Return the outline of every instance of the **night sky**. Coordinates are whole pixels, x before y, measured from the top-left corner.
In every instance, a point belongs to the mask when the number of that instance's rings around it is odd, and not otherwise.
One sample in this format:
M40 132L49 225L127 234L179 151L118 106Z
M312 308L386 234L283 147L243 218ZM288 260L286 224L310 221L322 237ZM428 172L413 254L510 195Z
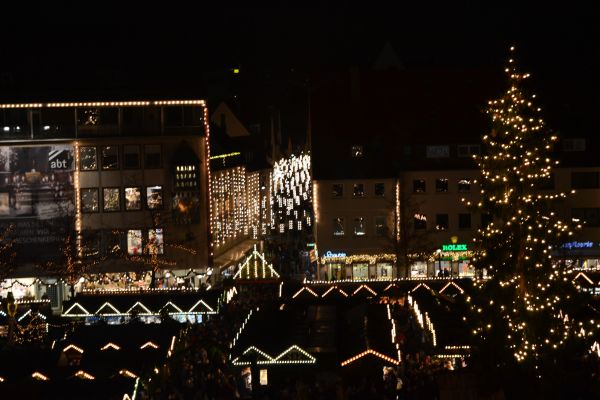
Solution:
M169 93L203 92L206 81L228 73L234 67L240 67L245 77L260 83L262 79L293 71L297 81L310 74L346 70L352 66L369 67L386 42L391 42L405 68L458 67L502 68L509 45L516 44L521 63L533 76L533 84L544 98L557 102L567 101L571 109L579 109L597 101L599 32L598 13L587 7L578 7L571 4L511 7L504 3L493 6L439 6L428 3L422 6L399 4L393 8L364 3L362 7L340 7L329 4L313 7L276 8L254 7L223 8L192 6L171 2L160 7L149 2L130 2L126 5L114 2L52 1L4 6L0 25L3 41L0 57L0 96L5 100L24 92L55 93L67 88L87 91L142 87L168 88Z

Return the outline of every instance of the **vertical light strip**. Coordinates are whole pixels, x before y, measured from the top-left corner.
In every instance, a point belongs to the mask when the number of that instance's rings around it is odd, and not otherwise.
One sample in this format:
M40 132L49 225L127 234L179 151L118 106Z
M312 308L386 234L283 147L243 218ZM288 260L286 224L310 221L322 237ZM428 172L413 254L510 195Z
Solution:
M76 242L77 255L81 258L83 256L82 249L82 239L81 234L82 228L80 188L80 153L79 142L74 142L75 160L74 184L75 186L75 220Z
M399 202L399 185L398 181L396 181L395 190L395 220L396 242L398 242L400 237L399 216L399 209L400 211Z
M209 245L209 267L212 267L212 258L214 254L213 249L213 242L212 238L213 230L212 224L213 218L213 214L211 178L210 159L211 156L210 151L210 132L208 116L208 107L203 104L203 109L205 132L205 148L206 156L205 160L206 164L207 182L208 197L209 211L208 221Z

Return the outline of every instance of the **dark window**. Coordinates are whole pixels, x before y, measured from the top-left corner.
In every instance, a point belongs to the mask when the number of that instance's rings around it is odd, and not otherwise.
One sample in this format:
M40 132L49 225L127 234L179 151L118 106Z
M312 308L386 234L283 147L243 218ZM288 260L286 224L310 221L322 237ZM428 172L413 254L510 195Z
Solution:
M102 169L107 170L114 170L119 168L119 155L118 146L103 146L102 149Z
M385 195L385 184L383 183L375 183L374 188L374 192L375 196L382 197L386 196Z
M457 148L457 156L460 157L471 157L476 154L480 154L480 146L478 145L458 145Z
M100 254L100 250L101 238L100 231L92 230L83 230L82 233L82 244L81 248L83 257L98 257Z
M413 189L414 193L425 193L426 191L426 181L423 179L416 179L418 180L413 180Z
M448 192L448 179L444 178L440 178L436 179L436 192L440 193L443 192Z
M538 187L540 190L554 190L555 186L555 178L553 173L552 172L548 178L541 178L539 182Z
M458 181L458 192L461 193L465 193L470 192L470 188L471 184L470 180L463 179Z
M354 184L353 189L353 196L356 197L364 197L365 194L364 189L364 185L361 183L357 184Z
M423 214L415 214L413 220L414 228L417 230L423 230L427 228L427 219L425 215Z
M363 157L363 146L361 145L353 145L351 148L351 156L354 158L359 158Z
M333 235L336 236L344 236L344 219L340 217L333 219Z
M599 172L571 172L571 187L574 189L590 189L599 187Z
M80 162L80 169L83 171L93 170L97 170L98 166L97 159L97 154L96 147L82 146L80 149L80 156L79 154Z
M385 236L387 230L385 217L381 216L377 216L379 217L375 217L374 221L375 227L375 232L376 236Z
M449 219L448 214L436 214L436 230L447 230L449 226Z
M80 191L81 208L81 212L86 213L94 213L99 211L99 199L98 188L81 188Z
M120 205L120 188L103 188L103 211L108 212L120 211L121 206Z
M491 215L486 213L482 214L481 215L481 228L485 229L492 221L493 219Z
M135 169L140 168L140 145L125 145L123 148L123 158L124 168L131 169Z
M470 229L471 227L471 214L469 213L462 213L460 214L459 215L459 229Z
M572 218L580 221L578 222L583 222L585 227L600 227L600 208L572 208Z
M363 236L366 234L365 219L366 218L360 217L356 217L354 220L354 235L357 236Z
M144 168L148 169L157 168L161 168L162 158L162 153L160 145L144 145Z
M585 138L566 138L562 140L562 147L563 151L568 152L585 151L586 149L586 142Z
M343 184L333 184L332 187L332 196L335 197L342 197L343 195Z

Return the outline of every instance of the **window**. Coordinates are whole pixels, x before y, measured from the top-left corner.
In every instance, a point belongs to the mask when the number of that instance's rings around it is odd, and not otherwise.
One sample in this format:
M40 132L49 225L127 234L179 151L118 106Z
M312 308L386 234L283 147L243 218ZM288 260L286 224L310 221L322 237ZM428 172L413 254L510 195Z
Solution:
M413 222L415 230L423 230L427 228L427 219L426 215L418 213L414 215Z
M460 214L459 215L459 229L470 229L471 227L471 214L469 213L462 213Z
M485 229L491 223L493 219L491 215L486 213L485 213L481 215L481 228Z
M81 188L80 191L81 208L81 212L86 213L94 213L99 211L99 199L98 188Z
M458 181L458 192L461 193L466 193L470 192L470 188L471 184L470 180L462 179Z
M374 221L375 227L375 232L376 236L385 236L387 232L387 229L385 217L381 216L377 216L379 217L375 217Z
M127 230L127 250L129 255L142 255L142 230Z
M360 183L358 184L354 184L353 187L353 196L356 197L364 197L365 193L364 192L364 184Z
M426 146L426 157L429 158L448 158L450 154L449 153L449 146L447 145L439 145L437 146Z
M538 186L539 190L554 190L555 186L555 180L554 173L550 173L550 175L547 179L543 178L539 181Z
M572 208L572 218L579 221L584 223L583 227L600 227L600 208Z
M103 146L102 149L102 169L107 170L114 170L119 168L119 161L118 146Z
M385 184L383 183L375 183L374 188L374 192L375 196L380 197L384 197L385 195Z
M336 236L344 236L344 219L340 217L333 219L333 235Z
M356 217L354 220L354 235L357 236L363 236L366 234L365 223L365 218L361 217Z
M120 211L120 188L103 188L103 211L108 212Z
M473 145L458 145L457 148L457 156L460 157L471 157L476 154L480 154L480 145L475 144Z
M147 204L148 209L159 209L163 207L163 195L162 186L150 186L146 188L146 192Z
M566 138L562 140L562 147L563 151L568 152L572 152L585 151L586 149L586 142L585 138Z
M176 190L194 190L198 188L199 182L199 177L196 173L196 165L176 165L175 184Z
M413 180L413 192L416 193L425 193L426 191L426 181L423 179L419 179L417 180Z
M599 187L599 172L571 172L571 187L574 189L590 189Z
M125 210L130 211L141 210L141 203L142 205L141 196L141 187L125 187Z
M335 197L342 197L343 195L343 184L333 184L332 187L332 196Z
M436 214L436 230L447 230L449 226L449 219L448 214Z
M97 159L97 154L96 147L87 146L83 146L79 148L80 156L80 168L82 171L97 170L98 166Z
M145 145L144 150L144 168L148 169L157 168L161 168L162 158L162 150L160 145Z
M140 145L125 145L123 148L123 155L124 161L123 159L124 168L131 169L136 169L140 168Z
M447 192L448 192L448 179L444 178L440 178L436 179L436 192L440 193Z
M98 257L100 254L100 248L101 238L100 231L92 230L82 230L81 249L83 257Z
M158 228L156 229L149 229L148 234L148 241L147 250L148 254L164 254L164 243L163 228Z
M354 158L359 158L363 157L363 146L361 145L353 145L351 148L351 156Z

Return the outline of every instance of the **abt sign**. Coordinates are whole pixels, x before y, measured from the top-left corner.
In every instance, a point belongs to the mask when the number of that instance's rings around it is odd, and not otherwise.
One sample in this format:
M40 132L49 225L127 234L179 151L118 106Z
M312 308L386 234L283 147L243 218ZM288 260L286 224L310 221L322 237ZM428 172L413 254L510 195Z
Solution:
M49 168L55 170L65 170L70 168L71 164L71 158L69 150L65 149L52 149L49 151L48 158Z

